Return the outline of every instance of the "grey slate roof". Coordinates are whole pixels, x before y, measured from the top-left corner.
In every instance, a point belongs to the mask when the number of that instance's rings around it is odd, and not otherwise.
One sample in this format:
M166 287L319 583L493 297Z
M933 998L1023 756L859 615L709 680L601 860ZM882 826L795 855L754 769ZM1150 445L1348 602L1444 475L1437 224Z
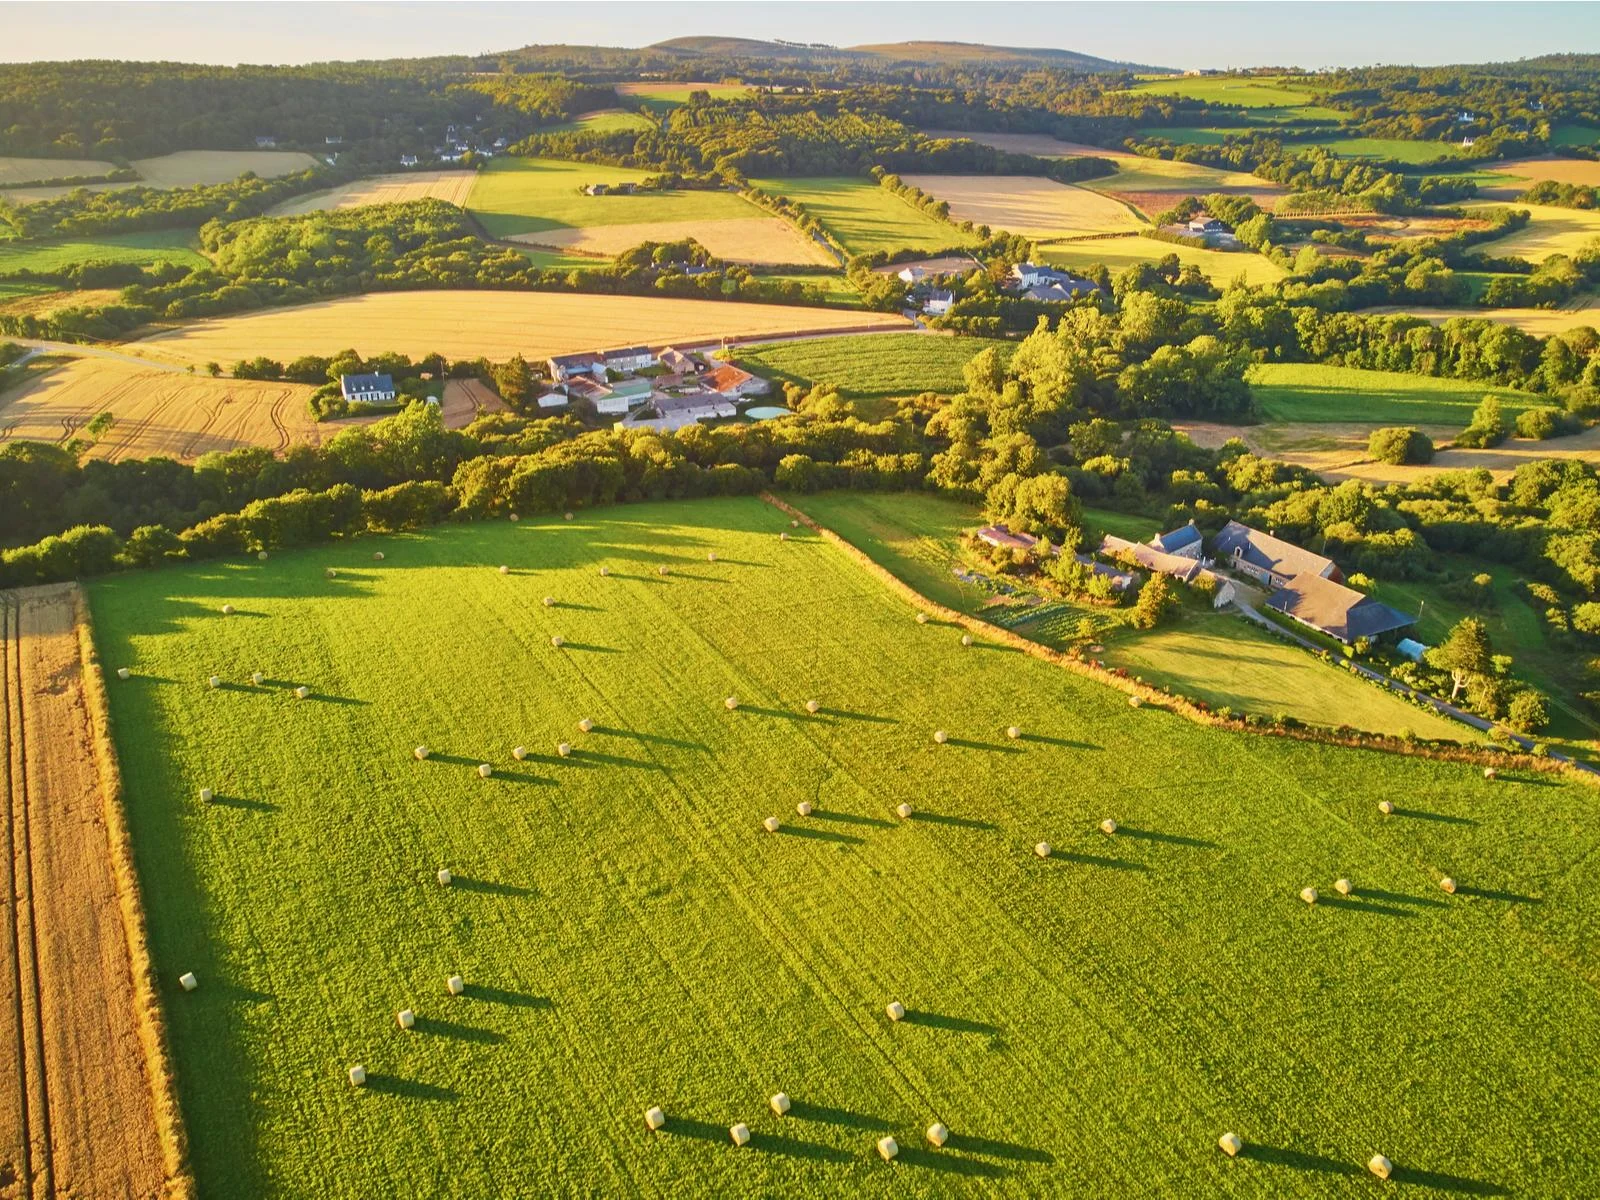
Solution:
M1277 590L1267 601L1268 606L1347 643L1361 637L1370 637L1415 624L1415 618L1356 591L1316 575L1308 573L1297 575L1286 585Z
M1335 567L1331 560L1235 521L1229 521L1218 534L1215 540L1219 555L1231 558L1237 549L1245 562L1283 577L1291 577L1304 573L1320 576L1326 575Z
M1178 529L1160 535L1152 539L1150 544L1157 550L1172 553L1200 541L1203 537L1197 527L1192 522Z

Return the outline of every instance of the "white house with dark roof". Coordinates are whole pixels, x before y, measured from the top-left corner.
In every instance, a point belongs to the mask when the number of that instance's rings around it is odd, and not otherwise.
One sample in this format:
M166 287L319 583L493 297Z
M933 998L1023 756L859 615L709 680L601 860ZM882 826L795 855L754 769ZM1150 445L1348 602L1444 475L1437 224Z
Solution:
M341 395L345 401L372 404L392 403L396 400L397 392L391 375L369 373L341 375L340 380Z
M1307 574L1341 583L1344 577L1332 560L1235 521L1230 521L1217 535L1215 544L1219 561L1273 587L1283 587L1297 576Z
M606 363L602 357L593 352L577 353L551 356L547 361L551 377L559 383L581 375L603 380L606 376Z
M949 312L954 302L954 294L950 291L932 291L924 300L922 308L923 313L932 316L943 316Z
M605 366L612 370L623 372L630 372L649 368L658 364L658 358L648 346L635 346L605 351L603 355Z

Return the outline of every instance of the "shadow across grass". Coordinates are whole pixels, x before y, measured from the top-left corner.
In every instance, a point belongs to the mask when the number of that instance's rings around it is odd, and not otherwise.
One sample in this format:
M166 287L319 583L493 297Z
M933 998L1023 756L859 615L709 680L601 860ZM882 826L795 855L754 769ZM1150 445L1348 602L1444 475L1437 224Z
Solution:
M909 1009L901 1020L904 1024L927 1027L952 1032L990 1036L1000 1033L999 1028L991 1024L955 1016L914 1009Z
M623 652L617 648L597 644L571 641L565 641L560 648L564 650L593 653L614 654Z
M674 748L706 752L709 748L703 743L615 727L597 725L590 731L595 735L620 737L651 744L669 746Z
M849 1162L855 1157L846 1151L830 1146L789 1137L783 1137L763 1132L753 1132L746 1148L761 1152L834 1163Z
M280 810L280 805L266 801L244 797L220 794L213 794L210 804L245 810L268 812L275 812Z
M1291 1148L1247 1143L1239 1151L1238 1157L1305 1172L1352 1177L1361 1177L1366 1174L1364 1167L1353 1163Z
M1054 1156L1047 1151L1032 1146L969 1134L951 1132L944 1149L958 1152L1031 1163L1050 1164L1055 1162Z
M1024 752L1021 748L1001 743L994 743L959 737L948 737L946 743L948 745L971 749L1008 754L1020 754Z
M478 984L469 983L465 987L464 994L467 998L512 1007L545 1010L554 1009L554 1001L549 997Z
M831 830L789 825L781 825L777 831L780 836L788 836L820 840L844 844L863 844L864 838Z
M1051 745L1067 748L1096 750L1103 749L1100 745L1094 743L1053 736L1023 732L1018 740Z
M1396 1166L1391 1173L1390 1183L1409 1184L1424 1188L1475 1196L1502 1197L1510 1194L1506 1189L1495 1183L1442 1173L1400 1166Z
M663 769L661 764L648 760L573 748L566 762L575 762L580 765L609 766L656 771Z
M451 1088L384 1074L369 1074L364 1087L367 1091L429 1101L457 1101L460 1093Z
M902 1165L916 1169L922 1169L974 1178L1001 1178L1011 1173L1006 1167L990 1162L917 1146L902 1146L895 1160L896 1165Z
M491 895L511 897L522 897L535 895L533 889L525 887L469 877L457 874L452 876L451 887L465 891Z
M1319 896L1318 905L1338 910L1344 910L1403 918L1413 918L1418 914L1403 908L1388 906L1357 897L1345 897L1334 894Z
M1420 810L1396 807L1392 815L1397 817L1419 819L1440 823L1468 826L1475 826L1479 823L1475 819Z
M976 819L945 814L920 811L914 811L910 820L935 824L986 831L994 831L999 827L993 823Z
M854 1129L876 1132L887 1132L892 1127L888 1121L868 1114L835 1106L824 1105L791 1098L791 1108L787 1118L798 1120L819 1122Z
M1537 905L1544 903L1541 898L1502 890L1488 889L1458 885L1455 895L1509 903Z
M505 1035L496 1031L483 1029L457 1022L426 1017L418 1015L414 1019L413 1031L418 1033L478 1044L499 1044L506 1040Z
M1429 897L1418 896L1378 889L1361 887L1355 889L1355 894L1359 897L1389 904L1403 904L1435 908L1447 908L1447 902Z
M1119 824L1116 835L1166 844L1201 849L1217 850L1222 848L1218 843L1203 839L1127 826Z
M899 724L898 719L890 717L831 707L826 707L821 710L821 714L834 718L880 724Z
M815 819L883 828L893 827L896 822L881 818L833 810L814 809L811 815Z
M676 1137L685 1137L716 1142L727 1142L731 1144L729 1127L693 1118L671 1115L659 1132Z

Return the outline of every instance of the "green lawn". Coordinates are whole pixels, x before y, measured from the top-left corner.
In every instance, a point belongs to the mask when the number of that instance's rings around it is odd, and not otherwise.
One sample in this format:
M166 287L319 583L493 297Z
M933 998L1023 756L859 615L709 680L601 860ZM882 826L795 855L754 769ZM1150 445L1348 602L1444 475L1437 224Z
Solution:
M760 189L799 201L854 255L882 250L892 252L909 248L931 251L977 244L977 237L925 214L867 177L825 177L751 180Z
M1600 142L1600 128L1576 122L1558 124L1552 131L1550 140L1553 147L1583 146L1592 147Z
M715 99L734 99L748 94L751 89L746 85L738 83L703 82L637 82L617 85L616 90L625 103L641 104L656 113L665 113L688 102L695 91L706 91Z
M1600 1176L1600 1111L1591 1103L1600 1017L1592 869L1600 837L1587 787L1483 781L1476 769L1206 730L1022 654L957 643L834 548L753 499L620 508L563 520L503 522L101 579L90 590L103 659L138 672L110 696L151 940L201 1194L235 1198L598 1195L1365 1197L1376 1187L1361 1165L1381 1150L1406 1195L1586 1195ZM1214 1145L1228 1129L1251 1150L1231 1161ZM669 1116L661 1134L646 1133L641 1113L659 1103ZM921 1134L936 1119L954 1132L938 1151ZM904 1148L892 1165L873 1152L886 1134ZM780 1089L794 1101L781 1121L765 1104ZM726 1135L737 1120L755 1133L742 1151ZM1331 896L1337 876L1356 881L1354 900ZM1309 909L1296 894L1310 884L1330 898ZM344 1081L354 1062L370 1072L362 1091Z
M557 230L598 226L761 217L764 213L732 193L707 191L648 192L587 196L581 191L587 184L641 182L653 172L576 162L501 157L494 159L476 180L467 206L490 234L498 238Z
M606 109L583 114L570 121L561 123L540 132L561 133L567 132L604 133L651 128L651 122L639 113L620 109Z
M77 263L91 261L147 264L169 261L192 267L206 266L209 262L196 250L197 242L192 232L159 230L120 234L93 235L85 237L0 242L0 274L23 270L54 272Z
M811 339L739 347L731 353L733 360L745 369L780 382L835 384L846 399L877 399L915 395L925 391L954 394L963 390L962 368L988 346L998 346L1008 359L1016 343L981 338L951 337L912 333L888 333Z
M1545 403L1539 398L1515 389L1487 385L1479 381L1443 379L1404 373L1372 371L1318 364L1259 364L1250 368L1247 378L1267 420L1289 422L1337 422L1464 426L1486 394L1500 398L1507 421L1525 408Z
M602 270L611 265L611 259L533 246L516 245L516 249L534 266L542 269L568 271L589 271Z
M1182 77L1164 76L1143 78L1127 91L1133 93L1186 96L1215 106L1261 108L1301 108L1314 102L1314 93L1299 83L1272 76L1225 76Z
M1392 160L1411 165L1420 165L1462 156L1465 152L1457 143L1393 138L1329 138L1293 141L1294 146L1325 146L1341 157Z
M825 304L831 307L858 309L861 305L861 295L842 273L823 273L768 271L756 271L759 278L795 282L821 291Z
M1088 239L1084 241L1041 244L1036 247L1037 260L1067 269L1083 270L1096 265L1104 265L1114 273L1143 262L1154 262L1174 253L1184 265L1193 264L1221 288L1242 276L1253 286L1282 279L1285 271L1263 255L1246 251L1233 252L1195 248L1137 235L1124 237Z

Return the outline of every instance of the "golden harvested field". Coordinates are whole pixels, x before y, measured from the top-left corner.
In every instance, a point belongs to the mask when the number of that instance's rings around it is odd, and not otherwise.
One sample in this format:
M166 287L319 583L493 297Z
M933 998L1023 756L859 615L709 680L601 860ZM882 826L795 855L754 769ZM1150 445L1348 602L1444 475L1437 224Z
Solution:
M1553 254L1574 255L1586 245L1600 235L1600 212L1542 205L1518 204L1532 215L1527 226L1506 236L1480 243L1478 249L1488 255L1520 257L1536 263Z
M664 243L692 237L718 258L741 264L814 264L833 265L835 260L821 246L783 218L765 216L745 218L651 222L545 230L512 236L509 241L610 257L648 241Z
M441 415L445 427L452 430L464 428L480 416L510 411L499 395L478 379L466 380L453 380L446 383L442 396Z
M37 180L56 178L85 177L105 174L115 169L112 163L96 160L53 159L0 156L0 188L7 188Z
M281 151L197 151L179 152L153 158L134 160L131 164L140 176L140 180L82 185L93 191L106 191L142 186L164 189L227 182L248 171L264 178L272 178L304 170L316 164L316 160L303 152ZM13 188L3 193L7 199L20 204L55 198L74 190L70 185L32 188Z
M1486 173L1504 177L1508 182L1507 199L1524 190L1533 183L1545 180L1600 188L1600 162L1551 156L1506 162L1478 168Z
M1181 198L1190 195L1201 196L1214 193L1248 195L1262 208L1270 210L1288 188L1248 173L1225 170L1199 164L1127 155L1117 159L1117 174L1086 181L1083 186L1131 204L1151 218L1169 208Z
M1228 252L1177 245L1137 235L1046 244L1037 247L1036 258L1040 261L1071 270L1080 270L1100 263L1115 273L1138 263L1158 261L1169 254L1176 254L1182 264L1194 264L1220 287L1243 275L1251 286L1272 282L1284 277L1282 269L1262 255L1249 252Z
M1403 312L1439 324L1452 319L1468 318L1485 320L1517 326L1526 332L1541 337L1583 326L1600 328L1600 295L1588 294L1573 299L1559 309L1513 308L1488 309L1468 308L1404 308L1396 306L1382 306L1359 311L1382 314Z
M950 204L952 217L1023 235L1060 238L1136 231L1143 224L1124 204L1096 192L1036 176L932 175L903 175L906 182Z
M121 289L86 289L77 291L63 290L48 290L36 293L13 296L0 303L0 312L12 315L46 316L59 309L73 307L91 307L116 303L121 297Z
M240 316L197 321L127 346L134 352L179 363L229 362L260 354L283 361L304 354L334 354L350 346L369 354L395 351L414 356L438 351L456 359L483 356L499 360L520 353L531 361L554 354L637 344L701 344L725 337L772 336L866 326L904 329L909 323L899 315L787 306L663 298L474 290L377 293Z
M5 811L0 883L7 901L0 950L0 1076L0 1193L8 1197L149 1197L186 1194L163 1136L164 1117L172 1117L170 1077L156 1036L154 1001L114 768L97 747L109 748L103 689L80 626L88 613L76 584L0 592L0 801Z
M1092 156L1114 159L1134 158L1127 150L1103 148L1081 143L1062 141L1046 134L1008 133L929 129L921 131L930 138L965 139L1009 153L1027 154L1042 158Z
M30 378L17 390L0 397L0 445L13 440L64 442L73 437L87 437L82 428L100 412L110 410L114 424L87 453L89 457L111 460L165 456L188 462L209 451L256 445L277 451L298 443L317 445L351 422L316 423L306 405L313 388L297 384L221 379L171 372L112 359L82 358Z
M330 190L294 198L273 208L268 215L276 217L297 215L312 212L405 202L433 198L464 208L477 174L469 170L436 171L416 171L382 175L356 181Z

